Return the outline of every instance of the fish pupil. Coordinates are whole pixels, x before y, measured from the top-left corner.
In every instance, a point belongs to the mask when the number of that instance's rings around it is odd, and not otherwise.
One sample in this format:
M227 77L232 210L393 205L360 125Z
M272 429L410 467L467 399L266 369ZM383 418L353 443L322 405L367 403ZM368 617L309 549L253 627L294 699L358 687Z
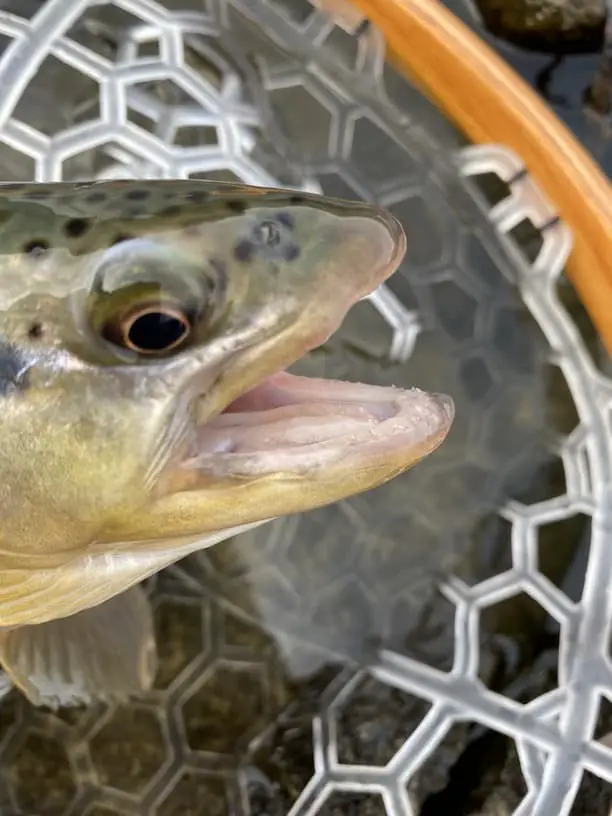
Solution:
M187 322L174 315L159 311L154 312L147 312L136 318L132 323L129 329L128 336L129 344L134 348L144 353L152 353L165 351L175 346L185 338L190 329Z

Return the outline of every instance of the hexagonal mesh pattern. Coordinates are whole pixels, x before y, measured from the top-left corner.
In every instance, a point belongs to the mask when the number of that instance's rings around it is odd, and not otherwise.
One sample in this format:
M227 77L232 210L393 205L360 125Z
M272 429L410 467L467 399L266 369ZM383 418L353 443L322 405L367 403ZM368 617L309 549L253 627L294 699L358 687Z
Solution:
M408 258L392 281L355 309L335 338L296 367L306 372L386 383L403 381L454 394L458 422L437 455L380 490L304 516L287 518L187 559L148 582L156 616L161 665L154 692L128 705L53 714L33 709L13 692L0 705L0 806L2 814L206 814L402 816L428 809L451 781L464 756L473 756L484 780L489 770L486 752L468 753L494 733L509 738L508 759L485 795L462 803L463 813L568 814L588 801L582 775L601 797L595 777L612 782L612 757L605 735L612 684L608 645L612 598L610 403L612 383L601 370L598 347L562 273L572 238L515 157L500 147L468 147L440 113L385 64L382 37L356 17L342 27L307 0L122 0L101 4L80 0L12 0L0 12L0 169L4 179L49 181L121 177L202 177L284 185L378 201L401 218L409 238ZM558 586L576 554L573 585L565 593ZM541 651L540 674L520 671ZM536 649L524 632L548 633Z

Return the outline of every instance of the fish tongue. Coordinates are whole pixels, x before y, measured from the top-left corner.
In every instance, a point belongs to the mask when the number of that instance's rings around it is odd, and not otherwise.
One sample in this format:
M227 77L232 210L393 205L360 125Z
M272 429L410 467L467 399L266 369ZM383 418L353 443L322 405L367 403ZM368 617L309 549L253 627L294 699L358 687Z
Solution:
M142 589L137 586L99 605L63 619L0 631L0 662L14 683L34 705L54 708L86 704L98 699L123 699L151 688L157 664L151 607Z

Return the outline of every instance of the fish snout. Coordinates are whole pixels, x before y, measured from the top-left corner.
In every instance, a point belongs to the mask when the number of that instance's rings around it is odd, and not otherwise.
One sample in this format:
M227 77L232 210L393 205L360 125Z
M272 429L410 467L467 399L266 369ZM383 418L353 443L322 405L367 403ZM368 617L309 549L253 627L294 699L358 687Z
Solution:
M382 208L372 207L370 214L348 217L342 227L343 263L345 274L351 277L354 287L359 290L359 298L366 296L372 292L395 272L401 263L406 253L406 235L400 222L389 212Z

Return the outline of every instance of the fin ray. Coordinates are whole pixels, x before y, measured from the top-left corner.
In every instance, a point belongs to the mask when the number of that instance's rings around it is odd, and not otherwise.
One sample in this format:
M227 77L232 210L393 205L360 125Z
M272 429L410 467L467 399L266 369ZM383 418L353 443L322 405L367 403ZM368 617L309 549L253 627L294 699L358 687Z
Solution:
M0 662L11 679L33 704L53 707L84 704L97 700L124 699L151 688L157 667L152 610L143 589L138 585L104 603L71 616L36 625L28 625L0 632Z

